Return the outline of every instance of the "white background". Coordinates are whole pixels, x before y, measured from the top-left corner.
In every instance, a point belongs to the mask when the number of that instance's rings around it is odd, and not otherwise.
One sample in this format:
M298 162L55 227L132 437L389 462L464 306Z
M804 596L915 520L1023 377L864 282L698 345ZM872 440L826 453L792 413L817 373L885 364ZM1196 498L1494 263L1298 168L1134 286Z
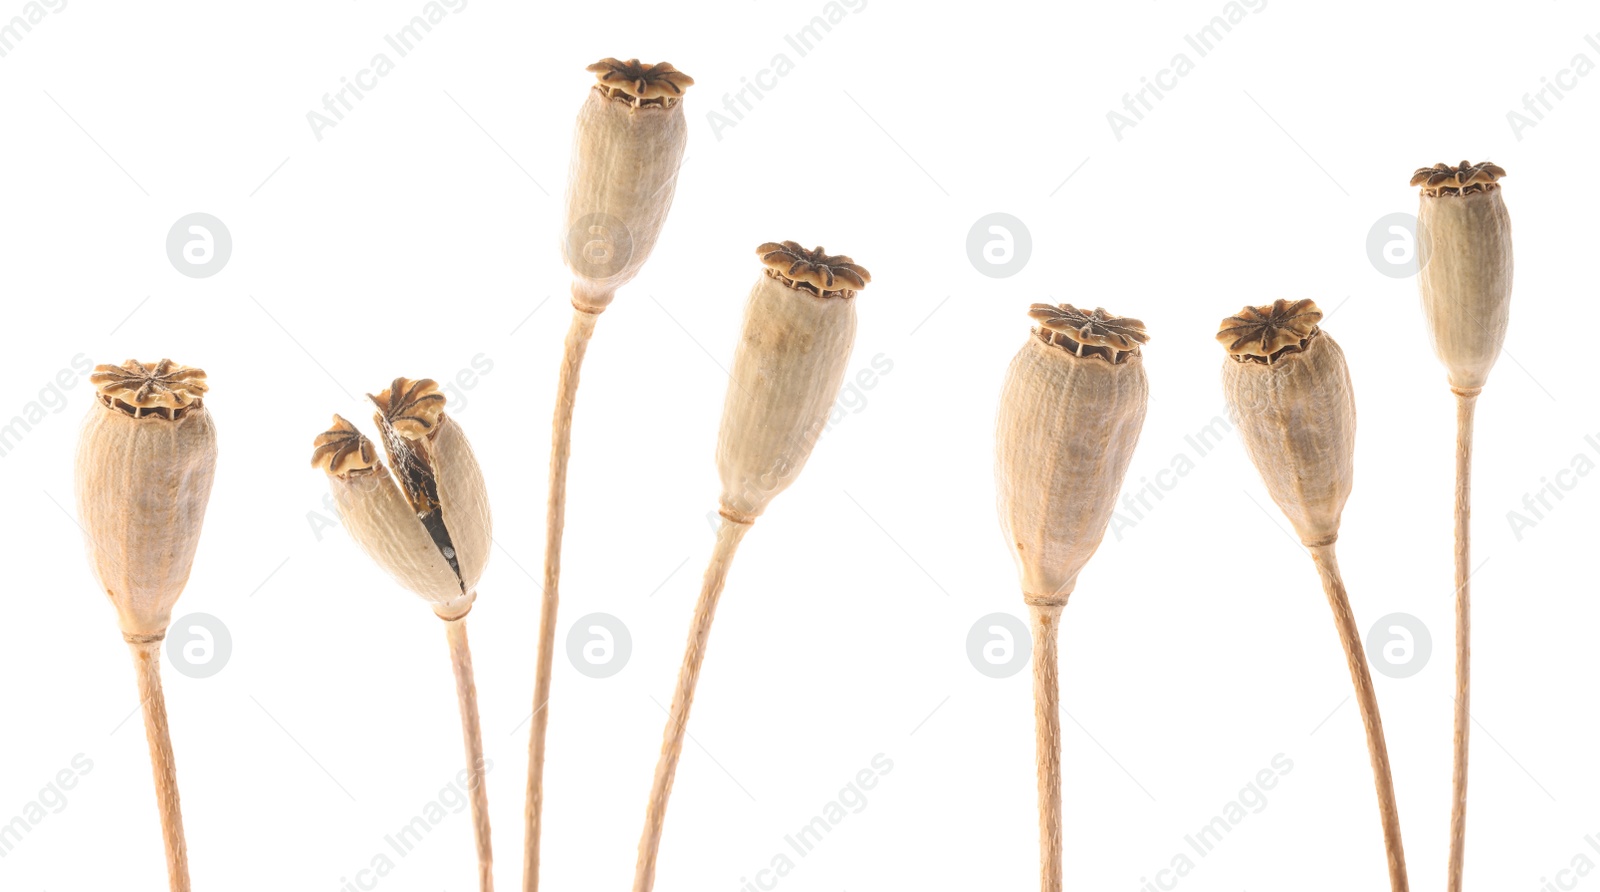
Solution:
M214 678L192 679L164 666L196 889L340 889L451 781L463 758L443 631L424 605L389 582L324 515L325 480L306 461L333 411L371 427L362 396L398 375L443 378L492 362L450 407L473 441L492 489L498 543L470 623L488 754L499 885L517 887L551 409L569 281L556 248L572 121L601 56L667 59L697 79L686 102L691 138L674 209L652 259L601 320L584 369L574 435L559 641L582 615L607 612L631 630L632 658L615 677L590 679L558 653L547 775L544 881L550 890L625 890L718 490L712 455L729 362L760 241L791 238L850 254L871 270L851 370L892 362L821 440L805 472L745 539L720 609L667 824L657 889L735 891L784 851L797 861L781 890L1028 889L1038 882L1029 673L992 680L968 663L967 632L987 613L1026 615L993 510L992 429L997 391L1033 301L1068 301L1145 319L1152 400L1129 487L1189 450L1184 440L1222 413L1215 324L1244 304L1310 296L1348 356L1360 412L1356 481L1339 546L1359 625L1404 612L1432 630L1433 656L1413 678L1377 677L1415 889L1443 888L1450 772L1452 399L1427 342L1413 280L1380 275L1366 255L1367 232L1385 214L1416 211L1413 167L1465 159L1499 162L1516 235L1517 281L1507 348L1479 405L1475 491L1475 618L1469 888L1533 890L1600 844L1600 770L1595 761L1593 550L1600 480L1588 475L1518 540L1506 515L1600 437L1593 387L1593 156L1600 77L1588 75L1519 136L1506 115L1591 46L1600 21L1575 4L1375 3L1257 5L1203 58L1185 40L1226 8L1221 0L1116 4L858 4L803 58L786 42L824 3L470 4L449 15L320 141L305 116L369 62L423 2L100 4L71 0L0 59L0 221L10 373L0 421L22 413L72 360L174 359L206 369L223 452L200 552L177 614L210 613L232 630L232 658ZM1063 621L1066 880L1073 889L1139 890L1279 752L1294 768L1177 889L1385 889L1381 834L1352 686L1314 573L1232 435L1088 565ZM126 648L86 566L72 512L72 450L90 390L81 377L1 461L8 584L0 630L0 822L17 815L80 752L94 768L0 863L6 890L165 889L152 782ZM375 888L468 890L473 880L470 820L453 813ZM181 277L163 251L173 221L199 210L232 230L233 258L214 278ZM965 255L969 227L989 212L1014 214L1032 231L1032 258L1010 279L981 276ZM783 844L880 752L894 768L807 858ZM1195 67L1119 140L1106 117L1181 52ZM706 114L785 52L795 65L734 126L715 131Z

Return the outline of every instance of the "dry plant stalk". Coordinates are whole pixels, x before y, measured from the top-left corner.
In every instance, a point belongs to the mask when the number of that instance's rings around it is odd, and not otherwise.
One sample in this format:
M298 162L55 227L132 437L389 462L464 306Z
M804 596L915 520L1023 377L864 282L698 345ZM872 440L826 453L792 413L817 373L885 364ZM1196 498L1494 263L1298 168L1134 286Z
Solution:
M1334 552L1342 511L1352 487L1356 414L1350 379L1344 355L1334 339L1317 325L1323 315L1312 300L1278 300L1272 305L1245 308L1222 322L1216 336L1229 353L1223 365L1223 389L1245 450L1258 470L1271 497L1288 518L1316 566L1339 633L1364 724L1386 846L1387 865L1393 892L1406 892L1408 887L1395 793L1378 704L1364 650Z
M869 272L844 255L827 255L821 247L808 251L796 242L765 243L757 248L765 267L746 302L741 339L732 366L717 446L717 464L722 485L719 507L722 522L695 608L651 790L637 858L634 892L651 892L666 810L715 611L737 546L774 497L790 485L805 464L840 391L856 329L854 297L870 280Z
M1098 548L1108 525L1146 414L1148 387L1140 346L1149 340L1141 320L1114 316L1099 308L1087 313L1070 305L1034 304L1028 314L1040 324L1012 361L1001 394L996 439L996 481L1000 521L1017 562L1024 600L1029 608L1033 641L1032 660L1035 706L1041 890L1059 892L1063 882L1060 713L1057 646L1060 618L1083 567Z
M433 380L396 378L389 388L370 398L378 408L374 417L394 474L379 460L374 445L350 422L335 414L332 428L315 438L312 465L325 470L343 526L364 551L402 586L423 598L445 624L461 714L481 891L492 892L492 855L481 730L465 619L474 602L491 546L491 517L485 484L477 461L459 423L444 413L446 399Z
M1448 382L1457 399L1457 429L1455 497L1456 677L1448 892L1460 892L1463 883L1470 716L1470 473L1475 402L1501 350L1508 324L1513 268L1510 221L1498 181L1506 172L1489 161L1474 165L1464 160L1458 167L1441 164L1415 171L1409 185L1421 187L1418 228L1419 285L1434 350L1448 371Z
M688 133L680 100L694 80L665 62L650 65L608 58L587 67L597 79L578 115L566 199L563 257L574 278L571 289L574 314L564 344L552 430L546 525L545 566L530 739L525 815L524 890L534 892L538 889L543 797L543 775L559 594L560 566L572 421L581 365L598 317L612 301L616 290L635 277L653 249L671 205Z
M91 567L118 614L119 625L133 657L149 747L171 891L186 892L191 888L173 753L159 671L160 647L171 619L171 610L189 578L213 481L217 452L215 428L202 400L208 389L203 371L167 360L148 365L131 359L120 366L98 365L90 379L98 391L80 436L75 473L77 508Z

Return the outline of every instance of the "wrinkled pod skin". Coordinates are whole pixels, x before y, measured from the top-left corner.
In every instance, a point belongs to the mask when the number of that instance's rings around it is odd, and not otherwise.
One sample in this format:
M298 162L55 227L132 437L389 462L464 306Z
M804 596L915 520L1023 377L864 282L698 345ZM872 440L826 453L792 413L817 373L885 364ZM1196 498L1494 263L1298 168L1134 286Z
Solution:
M433 436L406 440L410 447L425 452L436 477L443 520L461 572L459 578L423 525L390 472L381 463L349 474L328 474L328 481L343 525L362 550L403 587L426 600L439 616L450 620L467 614L475 598L477 585L486 566L491 545L492 522L484 479L474 454L458 422L443 413Z
M1432 344L1448 373L1449 384L1457 390L1473 392L1483 387L1500 353L1507 328L1513 276L1511 226L1500 187L1486 191L1421 197L1418 219L1419 286Z
M1064 604L1076 585L1078 575L1103 539L1145 418L1149 387L1140 354L1135 353L1114 364L1095 355L1078 356L1031 335L1010 365L1000 398L995 475L1000 519L1016 558L1025 599L1032 605Z
M805 464L840 392L856 329L855 297L821 296L791 286L764 272L752 290L745 308L742 332L731 370L717 446L717 464L723 488L720 500L723 516L747 524L764 511L774 497L790 485Z
M562 253L574 277L572 295L574 304L587 312L599 313L609 305L616 291L635 277L651 253L670 209L687 139L682 101L668 108L648 105L637 107L624 99L609 97L592 87L578 117L569 171Z
M1301 352L1287 353L1270 364L1225 359L1222 374L1225 397L1245 450L1261 475L1268 492L1287 517L1306 547L1331 544L1337 539L1341 515L1353 484L1353 457L1356 420L1352 389L1344 355L1333 338L1319 328Z
M121 629L126 637L160 637L169 625L171 610L186 585L193 564L215 472L218 444L212 418L203 406L193 406L176 419L151 414L136 418L96 400L83 424L77 456L76 493L79 523L84 531L90 565L116 609Z

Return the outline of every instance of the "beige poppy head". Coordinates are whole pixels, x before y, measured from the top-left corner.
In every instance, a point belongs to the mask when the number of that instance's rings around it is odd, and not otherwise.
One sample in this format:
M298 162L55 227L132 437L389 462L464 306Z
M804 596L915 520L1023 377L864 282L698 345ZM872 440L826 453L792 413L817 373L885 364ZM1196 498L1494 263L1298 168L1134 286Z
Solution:
M579 311L603 313L615 296L642 269L663 229L674 195L687 141L683 99L693 79L664 62L650 65L608 58L587 67L597 78L579 111L569 167L561 242L562 257L573 277L572 302Z
M162 636L170 621L170 610L185 587L193 564L215 472L217 445L215 428L202 400L208 389L204 371L164 359L152 364L131 360L119 365L98 365L90 377L96 396L80 435L75 477L79 524L83 528L90 565L116 609L124 635L149 638Z
M1474 395L1484 386L1500 352L1508 329L1513 276L1513 256L1510 218L1499 181L1507 172L1490 162L1471 164L1465 161L1455 166L1441 164L1417 170L1409 182L1420 189L1416 237L1419 268L1417 278L1432 345L1447 370L1449 384L1461 395Z
M1350 376L1342 349L1318 324L1323 316L1312 300L1277 300L1272 305L1248 306L1221 322L1216 338L1229 353L1223 364L1223 391L1242 443L1274 502L1280 507L1306 546L1329 545L1337 539L1343 508L1353 486L1353 461L1356 415Z
M1075 588L1079 573L1098 548L1112 518L1118 494L1142 429L1148 402L1148 387L1141 348L1149 339L1142 322L1100 309L1088 313L1070 305L1034 304L1027 313L1038 324L1011 362L1000 397L996 434L995 482L1000 523L1016 561L1024 596L1031 605L1061 607Z
M715 456L723 486L720 502L724 518L750 523L795 479L807 461L838 398L853 345L856 326L855 295L872 279L869 272L846 255L829 255L820 247L808 251L795 241L765 242L756 249L763 266L746 303L740 340L734 356Z

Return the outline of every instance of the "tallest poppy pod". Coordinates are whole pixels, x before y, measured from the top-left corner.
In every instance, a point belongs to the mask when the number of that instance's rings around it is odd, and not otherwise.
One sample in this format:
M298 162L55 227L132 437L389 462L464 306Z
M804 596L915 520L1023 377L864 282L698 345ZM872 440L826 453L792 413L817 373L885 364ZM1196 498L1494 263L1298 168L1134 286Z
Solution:
M650 255L672 203L688 135L681 99L694 80L668 63L645 64L608 58L587 67L598 78L581 109L576 126L567 187L563 256L573 275L573 303L579 308L595 314L608 307L616 290L634 278Z
M564 342L553 421L547 496L545 562L529 746L529 765L525 811L524 890L534 892L538 889L545 747L560 592L561 557L572 424L582 362L598 319L613 300L616 290L636 277L654 247L672 203L687 138L682 100L693 79L668 63L643 64L637 59L606 58L587 67L596 77L581 108L576 125L565 198L562 255L572 275L571 296L574 313Z
M1424 311L1435 351L1446 368L1457 409L1456 480L1454 495L1454 575L1456 607L1456 687L1453 732L1452 808L1447 892L1460 892L1463 885L1470 717L1470 489L1475 403L1502 348L1508 325L1513 273L1511 227L1499 180L1507 174L1497 164L1463 162L1454 167L1442 163L1416 170L1409 183L1420 188L1418 234L1420 271L1418 277Z

